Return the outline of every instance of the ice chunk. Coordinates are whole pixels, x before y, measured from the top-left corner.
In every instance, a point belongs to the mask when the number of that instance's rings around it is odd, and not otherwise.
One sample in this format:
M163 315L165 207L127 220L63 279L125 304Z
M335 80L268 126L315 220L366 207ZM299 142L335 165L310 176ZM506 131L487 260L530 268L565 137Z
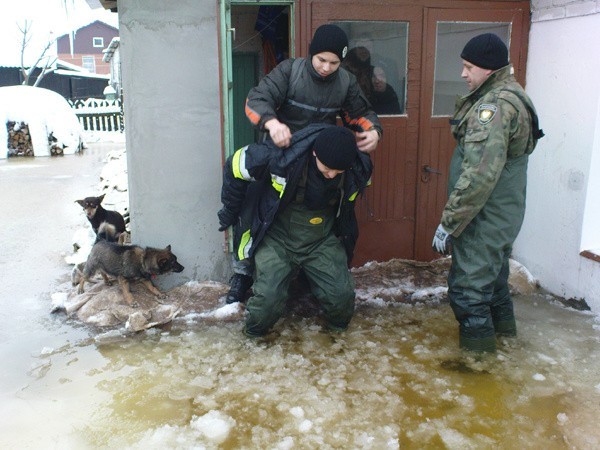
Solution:
M290 409L290 413L295 417L299 419L303 418L304 416L304 410L300 407L294 407Z
M534 374L532 378L537 381L544 381L546 378L543 374L537 373L535 374Z
M221 412L216 410L211 410L206 414L197 418L192 420L191 427L203 434L207 439L215 443L220 444L226 440L232 428L236 425L236 421L232 418Z
M290 450L294 448L294 440L291 436L287 436L277 444L274 448L274 450Z
M52 311L64 309L65 308L65 304L68 298L68 293L64 292L58 292L51 295L51 299Z
M299 431L303 433L305 433L311 430L313 426L313 422L307 419L301 422L298 428Z

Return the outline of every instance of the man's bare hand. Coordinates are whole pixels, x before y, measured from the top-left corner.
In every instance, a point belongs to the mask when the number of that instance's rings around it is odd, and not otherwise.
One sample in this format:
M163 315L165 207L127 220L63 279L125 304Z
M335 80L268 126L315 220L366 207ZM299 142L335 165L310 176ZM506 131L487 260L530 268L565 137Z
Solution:
M357 145L360 151L367 153L369 153L375 150L378 144L379 140L379 133L375 130L370 130L363 132L356 132Z
M266 122L264 126L269 132L271 138L277 147L284 148L290 145L292 135L288 126L280 122L275 118L273 118Z

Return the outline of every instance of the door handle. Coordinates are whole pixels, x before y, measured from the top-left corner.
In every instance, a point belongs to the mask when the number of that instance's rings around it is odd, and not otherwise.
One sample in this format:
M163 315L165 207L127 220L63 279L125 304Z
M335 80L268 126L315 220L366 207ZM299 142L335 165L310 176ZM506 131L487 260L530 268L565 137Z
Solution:
M423 171L428 174L431 173L440 174L441 176L442 172L429 166L430 165L424 165L423 167Z
M227 31L231 33L232 37L232 41L235 41L236 39L236 29L235 27L232 27L227 29Z
M429 166L430 165L424 165L422 168L421 181L425 183L429 182L430 178L430 174L435 174L442 175L442 172Z

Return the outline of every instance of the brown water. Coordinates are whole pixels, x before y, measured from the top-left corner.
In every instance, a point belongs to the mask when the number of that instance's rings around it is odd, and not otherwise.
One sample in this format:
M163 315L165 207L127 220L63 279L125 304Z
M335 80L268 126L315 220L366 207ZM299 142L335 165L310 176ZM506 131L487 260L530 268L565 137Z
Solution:
M336 336L322 331L314 317L286 317L269 338L253 341L242 336L240 322L211 324L180 317L167 329L155 329L126 338L96 339L97 332L60 316L50 316L50 291L68 277L68 266L59 264L69 238L30 237L26 243L43 238L48 251L33 262L13 255L26 254L25 249L1 260L4 268L25 265L37 267L38 282L30 281L31 269L11 275L11 288L0 295L3 308L3 329L0 335L0 448L67 449L107 448L338 449L487 449L600 449L600 431L597 424L600 401L600 322L595 315L567 309L545 295L519 296L514 300L520 336L501 342L498 353L477 360L461 354L457 347L457 327L447 303L425 303L410 305L369 302L360 305L348 332ZM61 173L71 165L81 174L78 164L91 163L87 157L65 161ZM62 219L79 224L79 213L66 208ZM67 191L46 202L70 202L74 192ZM52 172L48 175L68 188L67 179ZM57 267L56 272L46 269L45 263ZM48 277L47 290L39 290Z

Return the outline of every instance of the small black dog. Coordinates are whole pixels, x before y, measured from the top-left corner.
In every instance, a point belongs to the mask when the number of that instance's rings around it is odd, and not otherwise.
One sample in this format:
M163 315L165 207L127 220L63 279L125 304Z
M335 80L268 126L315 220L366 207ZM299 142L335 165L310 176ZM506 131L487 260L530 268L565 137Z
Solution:
M101 205L105 195L105 193L99 197L87 197L82 200L76 200L75 202L79 204L83 208L96 236L112 241L117 241L122 233L126 233L126 225L123 216L118 212L104 209ZM105 223L114 227L114 233L104 236L99 236L99 230L102 223Z

